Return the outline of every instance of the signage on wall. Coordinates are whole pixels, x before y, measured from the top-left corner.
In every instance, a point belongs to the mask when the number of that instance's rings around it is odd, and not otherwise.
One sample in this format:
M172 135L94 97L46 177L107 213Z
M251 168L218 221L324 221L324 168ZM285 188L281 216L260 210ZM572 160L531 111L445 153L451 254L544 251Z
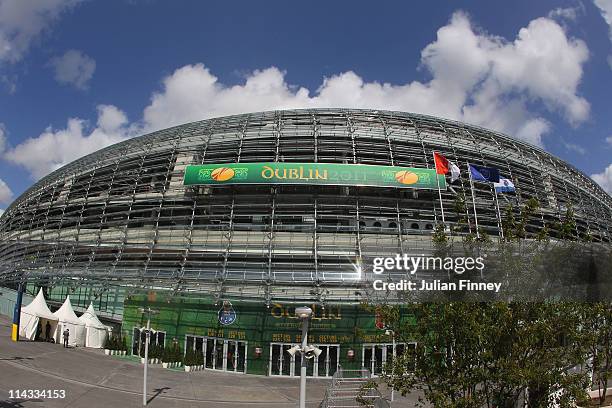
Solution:
M426 189L438 189L438 177L440 189L446 189L446 181L444 175L436 175L435 169L355 164L309 163L267 162L260 163L225 163L198 165L190 165L186 167L184 177L184 185L220 185L243 184L294 184L317 185L362 186Z
M237 315L230 301L224 301L222 306L218 313L218 320L220 324L225 325L230 325L236 321Z

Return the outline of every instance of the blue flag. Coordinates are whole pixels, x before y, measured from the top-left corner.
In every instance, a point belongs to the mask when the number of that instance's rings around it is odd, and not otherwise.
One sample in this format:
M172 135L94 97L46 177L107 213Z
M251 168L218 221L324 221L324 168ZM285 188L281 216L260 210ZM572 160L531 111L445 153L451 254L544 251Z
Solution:
M478 181L491 182L498 183L500 180L499 169L491 167L486 167L469 164L469 169L473 180Z

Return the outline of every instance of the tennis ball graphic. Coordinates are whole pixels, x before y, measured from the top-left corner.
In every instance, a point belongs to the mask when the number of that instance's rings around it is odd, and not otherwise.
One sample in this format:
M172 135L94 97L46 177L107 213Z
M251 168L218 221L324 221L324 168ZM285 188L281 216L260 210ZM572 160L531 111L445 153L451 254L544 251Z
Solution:
M395 178L399 183L409 185L409 184L413 184L417 182L419 178L416 174L409 171L400 171L395 174Z
M232 169L227 167L220 167L212 171L211 176L213 180L221 182L229 180L234 177L235 173L236 172Z

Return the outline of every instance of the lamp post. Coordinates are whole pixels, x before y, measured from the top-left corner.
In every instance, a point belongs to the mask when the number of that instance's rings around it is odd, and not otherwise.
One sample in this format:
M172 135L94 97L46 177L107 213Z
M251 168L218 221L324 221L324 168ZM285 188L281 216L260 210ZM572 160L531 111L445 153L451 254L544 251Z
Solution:
M299 307L295 309L296 315L302 320L301 357L300 384L299 408L305 408L306 406L305 402L306 398L306 385L307 363L306 355L307 343L307 336L309 321L309 319L312 314L312 309L308 307Z
M152 314L158 314L159 312L154 310L149 307L145 308L139 308L139 311L144 314L145 312L147 315L147 321L145 341L144 369L143 382L143 406L147 406L147 380L148 358L148 347L150 340L150 322Z
M394 365L395 361L396 355L395 332L392 330L386 330L385 334L389 336L389 335L392 336L392 349L393 363ZM391 392L391 397L390 399L392 403L394 400L394 388L392 385ZM391 365L392 373L392 381L393 379L393 364L392 367Z

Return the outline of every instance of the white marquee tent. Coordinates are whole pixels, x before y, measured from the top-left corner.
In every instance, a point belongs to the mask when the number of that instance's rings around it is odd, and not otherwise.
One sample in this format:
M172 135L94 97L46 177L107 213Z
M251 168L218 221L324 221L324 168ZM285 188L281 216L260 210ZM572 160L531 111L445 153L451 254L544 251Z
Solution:
M97 318L92 302L87 309L78 319L86 326L85 345L86 347L97 348L103 348L108 335L107 327Z
M67 296L66 300L60 308L53 314L59 322L57 325L54 336L57 343L63 343L62 333L67 328L69 331L69 337L68 344L71 346L85 346L85 324L79 320L75 313L70 301L69 296Z
M47 305L41 288L38 294L30 304L21 308L20 317L19 335L30 340L34 340L38 330L40 338L46 338L46 327L48 323L50 327L49 332L51 336L56 330L58 319L49 309Z

